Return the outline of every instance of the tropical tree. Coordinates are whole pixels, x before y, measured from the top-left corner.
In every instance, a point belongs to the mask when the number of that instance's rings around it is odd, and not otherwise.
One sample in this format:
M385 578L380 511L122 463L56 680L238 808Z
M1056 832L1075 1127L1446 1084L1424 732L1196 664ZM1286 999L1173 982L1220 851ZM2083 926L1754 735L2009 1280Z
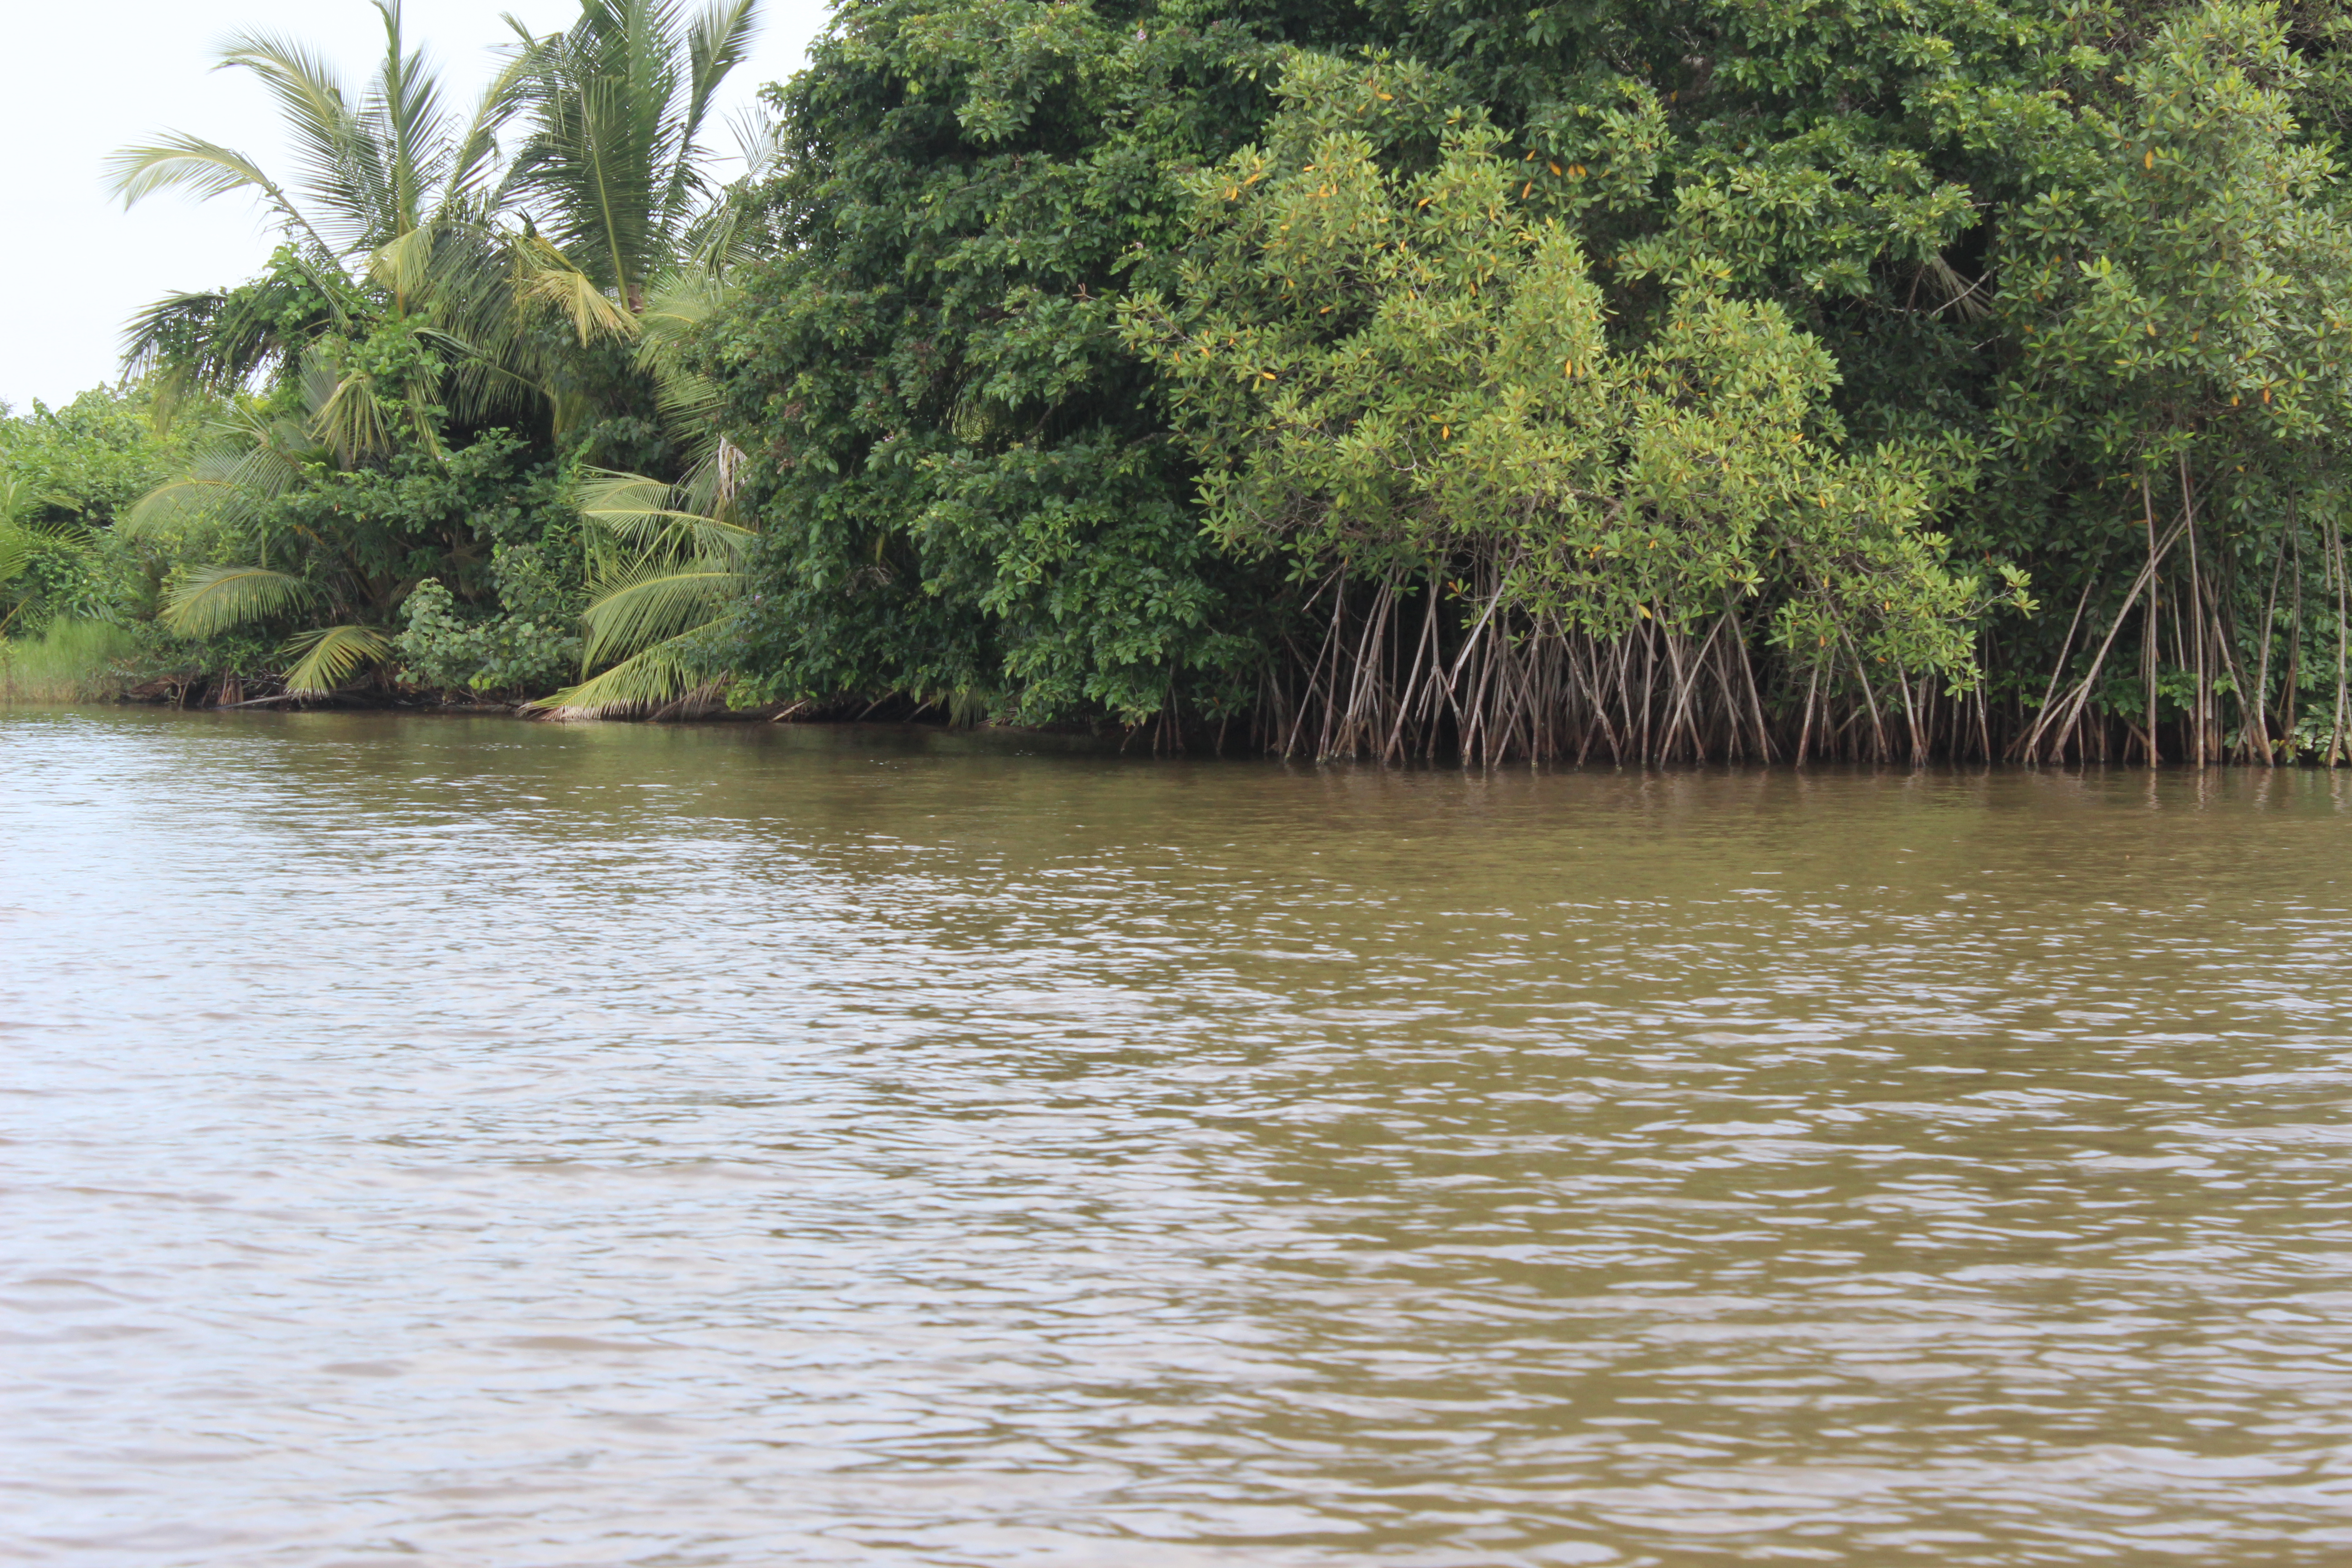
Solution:
M631 335L656 283L704 249L718 205L705 139L720 84L743 58L755 29L758 0L713 0L689 16L675 0L583 0L580 18L566 31L524 41L514 56L528 133L509 172L514 200L534 225L527 261L551 264L526 273L526 289L565 308L586 334L600 330Z
M2021 468L2077 478L2080 513L2044 539L2087 567L2074 636L2058 651L2038 717L2020 742L2029 755L2082 743L2085 716L2121 721L2141 762L2163 756L2158 724L2169 709L2179 730L2178 756L2202 763L2230 750L2265 761L2293 747L2296 650L2279 647L2278 585L2297 604L2306 560L2317 567L2317 595L2335 609L2301 669L2329 672L2316 749L2330 762L2352 758L2352 679L2346 667L2345 433L2352 417L2352 247L2332 186L2342 172L2330 152L2303 138L2294 96L2311 74L2269 5L2206 2L2161 21L2120 67L2076 85L2074 111L2049 118L2031 142L2047 188L2010 223L1994 309L2019 341L2011 372L2000 384L1995 426ZM2129 665L2116 654L2128 627L2138 631Z
M635 343L647 304L666 289L706 299L735 248L738 210L711 176L714 97L749 45L759 0L716 0L690 16L670 0L587 0L573 28L540 38L521 33L468 115L449 113L444 84L405 44L399 0L371 0L382 16L385 51L367 86L355 93L307 46L272 35L237 34L222 48L220 66L254 74L270 91L297 156L291 179L279 180L249 153L183 132L122 150L110 164L113 189L130 205L164 189L256 195L282 226L288 241L265 277L241 288L173 294L135 320L127 343L130 368L156 370L167 384L226 392L261 377L291 380L323 340L361 334L373 319L396 315L433 336L447 377L436 397L460 423L478 424L536 406L565 426L586 416L582 393L637 396L567 357L538 325L549 310L572 326L576 349L607 339ZM678 379L677 356L656 348L643 357L646 374ZM367 405L321 403L320 418ZM510 157L499 138L520 118ZM671 404L694 406L692 390Z
M1966 625L1979 588L1942 569L1939 540L1920 529L1925 492L1902 454L1845 451L1830 357L1774 305L1725 298L1704 274L1684 276L1647 342L1612 343L1602 294L1572 229L1522 204L1535 184L1481 111L1448 100L1444 80L1423 66L1299 53L1287 59L1266 140L1191 178L1194 235L1173 299L1143 290L1125 306L1128 334L1160 371L1171 408L1199 458L1206 526L1234 550L1286 555L1310 582L1328 628L1290 738L1319 753L1412 754L1449 729L1465 758L1601 747L1616 756L1773 754L1741 624L1753 621L1813 672L1891 699L1921 673L1972 678Z
M207 198L240 192L255 195L281 226L288 240L267 276L241 289L174 293L134 319L126 347L131 369L154 369L171 390L236 391L259 375L287 382L309 368L309 355L329 336L349 337L377 316L412 318L435 335L449 363L475 369L462 384L490 407L509 406L532 378L498 353L515 345L497 217L504 201L498 132L517 107L522 63L509 60L466 116L450 113L443 83L404 43L400 0L371 0L382 17L385 52L364 89L351 92L330 65L300 42L268 34L237 33L221 49L219 66L254 75L272 96L296 158L290 178L280 180L250 153L182 132L123 149L110 161L110 182L127 205L173 188ZM332 424L340 412L364 413L363 400L321 400L316 416ZM363 426L339 432L345 447L362 447Z
M750 249L743 194L778 154L772 128L757 113L738 119L736 132L746 171L742 184L724 188L713 176L712 123L717 93L746 52L756 28L759 0L712 0L692 12L672 0L584 0L579 19L565 32L520 38L516 53L525 135L514 154L509 191L525 228L514 249L520 298L568 321L583 348L601 341L633 345L633 368L654 382L656 402L682 464L716 460L717 390L688 363L684 344L732 295L736 268ZM564 388L554 387L560 421L566 416Z
M285 412L246 403L218 420L185 475L148 496L118 530L133 542L167 542L179 562L156 616L163 629L199 644L237 633L281 668L289 694L322 696L396 652L404 604L426 583L474 600L491 595L535 629L528 637L544 650L566 640L545 588L578 545L555 468L510 434L491 430L461 446L431 443L400 423L406 411L397 399L378 395L373 416L388 429L386 451L367 462L348 465L320 436L314 407ZM501 661L511 669L535 664L554 674L555 660L516 658L509 647ZM323 376L310 384L312 398L334 395L338 384ZM372 346L388 359L381 332Z
M1218 550L1199 528L1187 458L1155 403L1150 374L1118 338L1114 303L1140 270L1158 279L1181 230L1177 170L1221 160L1253 134L1265 110L1265 69L1284 40L1353 41L1363 10L1310 0L1160 4L871 0L841 12L777 103L789 155L761 192L780 238L704 339L747 463L748 504L766 524L755 567L761 589L740 614L736 700L926 704L1036 721L1162 722L1247 721L1296 603L1278 573Z
M19 416L0 406L0 630L19 637L59 621L117 619L135 615L152 600L140 560L116 545L115 529L142 498L187 462L194 433L188 421L159 432L152 418L153 400L141 390L93 389L56 408L38 404Z
M2352 116L2346 0L1821 5L1815 0L1417 0L1375 7L1274 0L868 0L845 14L780 98L794 154L766 191L785 246L709 336L768 531L740 619L739 694L867 700L950 686L1029 718L1153 720L1164 736L1233 715L1277 747L1332 696L1331 668L1382 603L1369 524L1340 500L1343 458L1417 464L1387 495L1456 548L1500 537L1438 490L1479 482L1509 493L1571 427L1597 431L1641 406L1727 438L1701 467L1761 454L1745 433L1780 428L1781 395L1804 388L1803 454L1822 474L1887 486L1847 521L1900 583L1942 535L1949 588L1977 579L1975 603L1931 595L1809 594L1768 516L1750 532L1729 503L1658 542L1660 565L1743 562L1771 582L1717 638L1777 749L1875 755L1906 727L1953 755L2352 756L2352 574L2343 544L2347 189L2336 150ZM1400 260L1311 225L1349 265L1292 275L1306 322L1294 333L1196 211L1191 177L1266 136L1286 47L1369 76L1367 50L1425 63L1447 109L1485 117L1507 200L1489 226L1504 260L1470 301L1389 287ZM1607 397L1586 424L1558 419L1510 363L1507 300L1541 286L1516 234L1549 226L1544 254L1592 289ZM1462 451L1374 443L1384 407L1452 426L1443 394L1491 414L1532 396L1482 477ZM1181 271L1233 264L1216 287L1250 347L1283 350L1251 373L1239 344L1198 341L1211 303ZM1385 178L1416 179L1438 155L1434 136L1409 157L1377 152ZM1797 631L1781 611L1835 601L1837 626ZM1121 296L1160 305L1125 336L1111 317ZM1413 311L1459 328L1406 351ZM1350 582L1349 637L1334 643L1336 578ZM1270 173L1226 212L1271 212ZM1316 529L1341 518L1349 572ZM2028 612L2022 574L2057 614ZM1226 510L1246 493L1289 510Z
M267 274L246 286L163 300L133 323L130 361L175 389L268 389L264 405L235 407L215 425L192 468L141 508L136 529L152 540L209 517L203 558L187 562L163 596L165 627L200 642L244 627L299 626L284 647L289 691L317 694L425 636L395 629L405 596L429 580L455 596L429 617L437 627L484 580L483 552L523 549L525 541L462 538L435 509L441 491L468 486L460 454L510 450L501 424L577 444L582 433L667 417L667 450L688 459L714 449L707 393L677 348L723 290L735 210L709 174L712 99L748 42L757 0L721 0L689 16L665 0L589 1L574 28L541 38L520 34L469 116L446 113L445 89L404 42L399 0L373 0L383 20L384 55L364 89L350 93L314 53L283 37L240 34L223 50L222 64L256 74L272 91L298 154L293 178L281 182L247 153L180 133L120 153L112 177L127 203L167 188L257 195L287 235ZM516 626L544 648L546 604L538 602ZM404 494L423 510L405 520L385 508ZM499 669L532 668L537 657L500 657Z

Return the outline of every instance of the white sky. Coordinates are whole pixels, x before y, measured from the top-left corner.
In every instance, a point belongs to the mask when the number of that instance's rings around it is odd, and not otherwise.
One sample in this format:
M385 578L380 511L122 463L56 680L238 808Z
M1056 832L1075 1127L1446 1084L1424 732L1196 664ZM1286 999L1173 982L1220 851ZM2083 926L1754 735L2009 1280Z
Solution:
M185 131L247 152L275 171L289 166L263 86L246 72L211 69L222 37L243 28L298 37L342 68L348 88L358 89L383 55L380 16L362 0L16 0L0 84L0 144L8 147L8 242L0 247L0 290L17 302L0 344L0 399L23 413L36 397L54 405L116 376L121 326L144 303L172 290L231 284L257 272L276 242L276 233L242 193L201 203L175 192L151 196L128 213L103 194L102 162L111 150L165 130ZM403 23L410 48L421 47L440 68L453 107L467 106L492 68L487 47L509 36L499 16L510 10L537 33L556 30L577 15L576 0L406 0ZM750 59L730 76L722 111L751 102L760 86L794 73L827 13L824 0L764 0L762 26ZM724 153L734 146L721 116L711 144Z

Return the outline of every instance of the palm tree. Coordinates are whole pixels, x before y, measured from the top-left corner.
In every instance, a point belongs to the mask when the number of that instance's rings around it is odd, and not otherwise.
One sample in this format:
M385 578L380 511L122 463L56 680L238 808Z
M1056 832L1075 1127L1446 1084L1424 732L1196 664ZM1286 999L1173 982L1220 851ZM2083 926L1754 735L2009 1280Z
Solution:
M569 31L525 41L515 56L523 76L520 90L530 132L516 156L511 176L516 201L532 218L544 245L592 282L614 310L602 319L630 336L654 284L699 248L717 205L704 139L719 87L744 57L756 26L758 0L710 0L689 17L674 0L583 0L581 16Z
M300 396L299 417L232 408L188 474L142 503L134 528L199 511L246 534L252 559L184 574L168 594L160 619L195 639L299 612L334 617L288 644L289 692L316 695L391 650L385 626L413 583L365 569L348 542L317 536L299 558L274 560L265 521L310 465L346 469L384 457L402 438L436 453L441 413L475 423L526 403L562 427L579 414L581 379L546 328L550 309L568 321L586 363L601 343L624 343L687 451L711 480L723 469L708 388L687 371L676 345L723 297L726 264L740 248L732 205L710 180L705 136L716 91L748 46L758 0L714 0L689 18L670 0L588 0L569 32L520 39L469 117L446 113L441 84L404 45L399 0L372 0L383 20L385 54L364 90L350 94L318 56L283 37L239 34L223 48L221 65L255 73L275 96L298 154L292 181L280 182L246 153L178 132L116 154L111 177L127 205L162 189L254 194L280 221L288 238L268 275L244 289L167 297L133 322L128 356L184 389L233 393L265 376ZM599 689L654 689L679 662L683 595L717 591L711 565L744 531L715 515L688 526L682 506L657 526L614 500L616 481L667 488L643 477L602 475L595 496L607 567L636 575L611 579L589 627L593 648L627 654ZM526 128L512 160L501 161L500 132L519 118Z
M583 0L580 18L569 31L521 40L519 99L528 131L512 165L510 194L529 230L517 253L518 291L570 320L582 344L604 338L633 342L636 367L652 381L664 423L688 467L698 469L720 458L715 389L686 364L680 345L731 293L730 269L751 248L736 195L780 154L773 125L756 113L734 125L747 172L740 185L722 188L712 179L709 132L717 92L747 52L757 25L759 0L710 0L690 15L675 0Z
M298 155L292 179L282 182L248 153L184 132L123 149L110 161L111 186L129 205L166 188L209 197L248 192L279 220L289 243L268 276L243 289L182 292L159 300L132 321L126 345L130 368L159 370L171 390L227 392L265 374L291 377L310 348L375 313L416 314L438 335L452 374L441 400L459 414L559 399L531 317L551 307L572 324L578 342L641 340L648 300L669 290L708 295L737 241L733 209L711 179L706 138L718 89L744 56L756 24L758 0L713 0L689 17L673 0L587 0L571 30L537 38L522 32L468 117L451 116L441 81L404 43L400 0L371 0L383 18L385 51L366 88L354 95L306 45L268 34L236 34L222 48L219 67L250 71L270 90ZM528 127L514 158L502 162L499 136L519 115ZM658 382L674 368L658 351L644 365Z
M504 256L495 220L505 203L498 132L517 109L524 63L510 60L462 120L446 111L441 81L404 43L400 0L371 0L383 17L385 54L363 91L349 93L331 68L301 43L266 34L235 34L222 48L218 65L257 77L274 98L297 155L292 179L282 182L248 153L182 132L123 149L109 162L110 184L128 206L164 189L184 189L204 198L247 191L278 218L289 241L269 276L247 289L183 292L158 301L132 321L125 355L132 368L157 368L173 391L236 391L257 374L294 375L321 339L378 313L421 314L458 362L479 361L501 345L471 343L464 333L499 326L506 296ZM472 377L477 392L509 400L529 379L509 372Z

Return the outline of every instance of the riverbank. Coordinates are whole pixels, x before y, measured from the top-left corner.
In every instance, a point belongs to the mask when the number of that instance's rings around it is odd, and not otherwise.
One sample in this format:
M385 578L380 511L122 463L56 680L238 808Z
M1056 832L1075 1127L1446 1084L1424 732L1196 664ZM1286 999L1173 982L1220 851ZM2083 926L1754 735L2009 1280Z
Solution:
M528 701L405 689L382 679L327 696L298 696L279 690L252 694L240 678L193 670L142 671L133 661L138 641L130 630L98 623L58 623L41 639L0 640L0 706L115 702L194 710L298 710L500 715L541 721L595 719L630 722L743 724L943 721L940 705L901 697L822 703L798 700L741 710L728 708L719 690L707 687L646 711L628 714L567 713ZM1980 733L1992 752L1958 753L1924 742L1905 748L1821 745L1807 752L1808 724L1776 738L1759 729L1760 745L1679 755L1666 763L1626 761L1634 768L1768 764L1830 767L1986 766L1988 763L2145 771L2145 747L2062 747L2038 758L2002 749L1980 726L1958 725L1960 732ZM1163 718L1141 725L982 726L1012 732L1084 736L1088 742L1163 756L1267 755L1297 740L1296 728L1250 721L1181 730ZM2352 752L2333 742L2330 721L2322 714L2270 754L2211 753L2202 767L2334 771L2328 759L2352 764ZM1621 765L1616 754L1590 745L1541 761L1540 768ZM1381 758L1408 768L1453 765L1455 748L1450 745ZM1294 747L1286 760L1351 761L1356 752L1318 759ZM2184 752L2160 751L2162 767L2184 766Z

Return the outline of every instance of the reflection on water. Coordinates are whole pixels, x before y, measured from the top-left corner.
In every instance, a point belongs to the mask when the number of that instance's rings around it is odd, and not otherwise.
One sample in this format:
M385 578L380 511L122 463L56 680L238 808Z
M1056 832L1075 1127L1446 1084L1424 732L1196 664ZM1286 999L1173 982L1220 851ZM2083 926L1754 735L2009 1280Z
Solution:
M1411 774L1148 762L1000 741L853 731L530 726L499 721L120 712L0 718L0 1556L35 1564L963 1565L2315 1563L2352 1561L2352 974L2347 790L2325 775Z

